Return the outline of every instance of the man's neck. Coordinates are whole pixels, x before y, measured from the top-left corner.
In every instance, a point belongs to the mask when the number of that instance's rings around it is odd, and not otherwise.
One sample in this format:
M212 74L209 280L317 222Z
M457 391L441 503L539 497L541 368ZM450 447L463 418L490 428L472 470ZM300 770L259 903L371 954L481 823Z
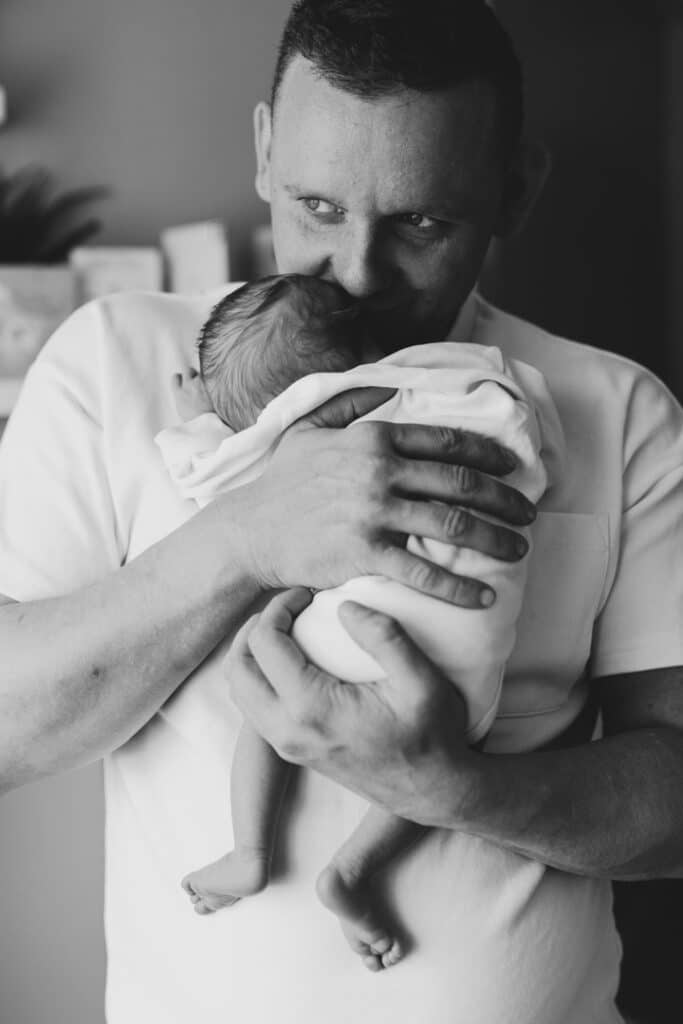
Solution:
M476 290L473 289L464 302L457 316L444 340L461 343L471 343L473 339L474 329L477 311L477 301Z

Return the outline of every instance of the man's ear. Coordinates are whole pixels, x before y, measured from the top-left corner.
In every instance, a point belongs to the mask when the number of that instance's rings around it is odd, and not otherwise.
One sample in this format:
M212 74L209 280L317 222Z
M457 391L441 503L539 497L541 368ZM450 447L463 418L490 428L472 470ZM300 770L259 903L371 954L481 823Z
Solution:
M255 182L256 192L261 199L269 203L271 199L270 166L272 131L272 119L270 105L265 102L259 102L254 111L254 127L257 168Z
M525 223L542 191L551 170L552 159L545 145L538 141L522 140L507 173L500 213L494 233L499 238L509 237L519 232Z

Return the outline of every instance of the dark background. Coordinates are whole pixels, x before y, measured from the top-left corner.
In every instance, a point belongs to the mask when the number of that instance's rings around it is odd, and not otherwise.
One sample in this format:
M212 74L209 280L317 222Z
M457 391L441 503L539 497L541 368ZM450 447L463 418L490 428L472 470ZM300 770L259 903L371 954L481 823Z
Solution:
M547 188L526 231L500 251L486 291L502 305L561 334L630 356L658 373L679 397L683 397L683 7L682 3L544 2L540 0L498 0L497 9L516 42L525 67L529 126L549 147L555 164ZM620 997L621 1007L646 1024L679 1024L683 1019L683 881L662 881L615 884L616 914L625 947Z
M627 355L655 370L680 395L683 389L681 343L683 339L683 302L679 285L683 270L683 5L646 2L544 3L539 0L498 0L497 9L516 42L525 67L529 130L544 140L553 156L553 171L530 224L521 237L506 245L499 260L497 280L489 290L501 304L561 334Z

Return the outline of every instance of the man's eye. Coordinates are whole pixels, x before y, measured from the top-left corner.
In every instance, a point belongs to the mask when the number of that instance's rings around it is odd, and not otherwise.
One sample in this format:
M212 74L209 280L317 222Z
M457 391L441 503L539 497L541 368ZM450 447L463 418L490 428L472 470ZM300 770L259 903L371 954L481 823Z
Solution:
M307 197L302 200L304 206L309 212L323 216L339 216L343 214L343 209L328 201L320 199L316 197Z
M438 229L440 223L435 219L419 213L408 213L403 215L399 219L399 223L404 224L419 231L428 232L432 232Z

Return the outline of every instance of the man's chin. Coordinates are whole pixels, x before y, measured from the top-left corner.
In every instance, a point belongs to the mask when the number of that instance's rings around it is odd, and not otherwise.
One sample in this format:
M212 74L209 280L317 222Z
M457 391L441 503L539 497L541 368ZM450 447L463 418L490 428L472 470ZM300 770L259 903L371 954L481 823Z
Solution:
M382 350L388 355L408 347L442 340L446 337L449 328L444 329L405 314L401 315L380 313L368 316L368 325L373 338Z

